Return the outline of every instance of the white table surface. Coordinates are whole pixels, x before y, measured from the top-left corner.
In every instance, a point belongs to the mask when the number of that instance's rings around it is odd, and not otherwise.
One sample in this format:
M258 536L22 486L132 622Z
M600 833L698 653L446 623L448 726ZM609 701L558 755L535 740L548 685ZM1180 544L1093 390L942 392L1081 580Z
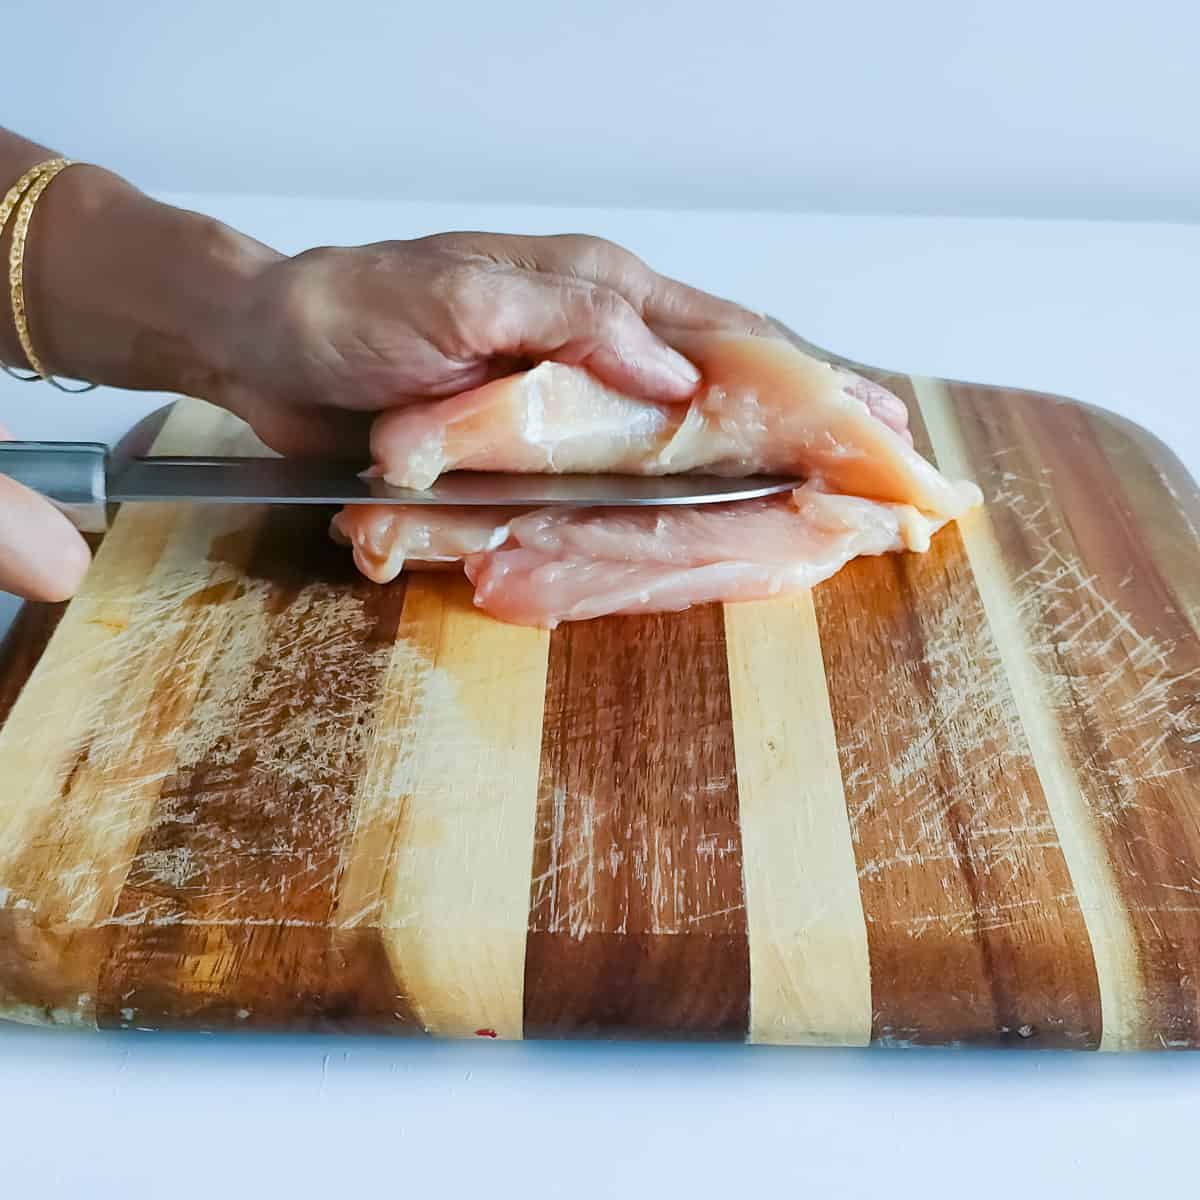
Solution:
M70 1033L0 1025L0 1193L15 1196L353 1196L362 1192L564 1196L763 1195L805 1184L838 1196L969 1196L1157 1194L1194 1177L1195 1116L1200 1104L1200 1059L1189 1055L1105 1056L1059 1052L791 1050L726 1046L436 1044L363 1038ZM449 228L595 232L625 242L662 270L777 315L815 343L879 366L1061 392L1119 411L1152 429L1200 475L1200 364L1195 353L1200 327L1200 226L473 207L213 196L170 197L215 213L283 249L409 236ZM162 398L100 391L76 398L0 379L0 420L22 436L113 439Z

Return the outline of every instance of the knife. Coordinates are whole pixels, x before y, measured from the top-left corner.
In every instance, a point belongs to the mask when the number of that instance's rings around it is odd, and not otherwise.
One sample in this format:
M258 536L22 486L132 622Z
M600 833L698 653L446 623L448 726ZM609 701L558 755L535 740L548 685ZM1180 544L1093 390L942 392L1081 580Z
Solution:
M620 507L712 504L767 496L796 488L802 481L790 476L721 477L698 475L643 476L506 474L462 471L446 473L428 490L401 489L364 474L359 463L306 459L189 456L112 458L103 443L0 441L0 472L44 495L83 532L99 532L107 528L110 504L149 502L195 502L233 504L512 506Z

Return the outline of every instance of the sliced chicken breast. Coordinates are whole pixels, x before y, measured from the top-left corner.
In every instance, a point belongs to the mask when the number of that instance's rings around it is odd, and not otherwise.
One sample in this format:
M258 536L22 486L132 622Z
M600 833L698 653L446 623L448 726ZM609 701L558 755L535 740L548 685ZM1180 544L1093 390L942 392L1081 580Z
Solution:
M857 555L927 548L931 534L981 501L975 484L949 480L913 449L903 402L878 385L804 354L785 341L710 333L676 341L704 373L701 387L689 405L653 404L612 391L581 368L548 363L446 400L386 413L376 424L372 442L378 472L396 486L426 488L445 470L659 474L701 471L736 475L794 473L808 481L789 496L683 509L441 509L383 506L348 507L334 520L334 536L351 544L360 570L383 583L406 566L462 563L475 588L475 603L506 621L544 626L611 613L679 610L698 603L763 598L811 588Z

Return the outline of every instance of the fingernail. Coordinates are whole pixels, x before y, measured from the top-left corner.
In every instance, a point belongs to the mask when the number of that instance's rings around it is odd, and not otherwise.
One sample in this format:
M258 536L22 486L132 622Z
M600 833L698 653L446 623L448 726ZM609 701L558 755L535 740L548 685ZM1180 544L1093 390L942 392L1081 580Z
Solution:
M684 356L668 346L664 346L659 356L660 362L670 373L689 385L695 385L700 381L701 375L698 369Z

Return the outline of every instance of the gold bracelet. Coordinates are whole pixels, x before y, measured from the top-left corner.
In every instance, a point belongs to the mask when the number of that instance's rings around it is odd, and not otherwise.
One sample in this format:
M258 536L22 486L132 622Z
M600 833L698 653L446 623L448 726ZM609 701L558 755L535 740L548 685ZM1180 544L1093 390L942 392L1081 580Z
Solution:
M54 158L35 165L25 172L7 192L0 204L0 236L2 236L12 213L31 186L45 171L58 168L67 162L62 158ZM24 382L33 382L40 381L42 377L38 372L27 375L21 374L0 362L0 368L14 378Z
M38 164L26 171L7 192L0 204L0 235L2 233L12 212L24 194L40 175L49 170L57 170L69 163L65 158L54 158Z
M98 385L89 383L80 388L67 388L46 370L32 345L24 296L24 254L30 222L35 205L52 180L72 163L61 156L36 165L23 174L0 202L0 236L15 208L16 212L9 258L9 281L12 312L20 346L34 374L25 377L4 366L6 373L24 381L45 380L60 390L68 392L79 392L91 390Z

